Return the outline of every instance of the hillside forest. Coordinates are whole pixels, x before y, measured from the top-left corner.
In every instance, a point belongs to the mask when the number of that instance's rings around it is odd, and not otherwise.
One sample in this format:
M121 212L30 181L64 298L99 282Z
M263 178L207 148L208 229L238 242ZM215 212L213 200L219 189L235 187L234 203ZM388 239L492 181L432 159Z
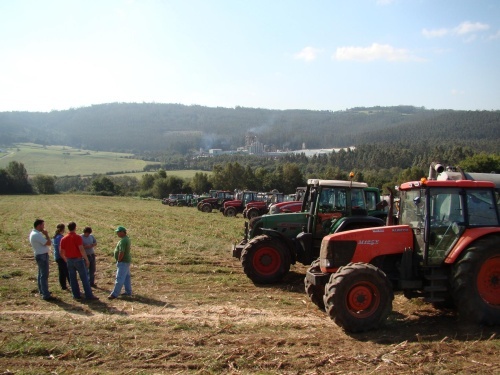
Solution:
M304 185L307 178L346 179L351 171L355 173L355 179L382 188L426 176L429 164L433 161L456 166L471 172L500 172L499 140L500 136L500 111L467 111L433 110L411 106L356 108L341 111L275 110L244 108L213 108L172 104L140 103L116 103L45 113L19 112L0 112L0 146L8 147L18 142L31 142L43 145L59 144L99 151L130 152L137 158L153 162L143 169L148 173L139 178L128 176L98 175L83 177L79 175L60 177L38 175L28 176L22 164L17 163L0 170L0 193L47 193L75 191L97 194L126 195L161 198L170 193L190 192L201 193L211 189L245 189L267 191L275 188L285 193L293 192L296 186ZM233 151L242 146L248 133L254 134L271 150L300 150L305 144L307 148L351 148L334 153L307 157L303 154L290 154L280 157L261 155L234 154L209 157L199 151L214 148ZM204 171L189 179L181 179L170 170L195 169Z

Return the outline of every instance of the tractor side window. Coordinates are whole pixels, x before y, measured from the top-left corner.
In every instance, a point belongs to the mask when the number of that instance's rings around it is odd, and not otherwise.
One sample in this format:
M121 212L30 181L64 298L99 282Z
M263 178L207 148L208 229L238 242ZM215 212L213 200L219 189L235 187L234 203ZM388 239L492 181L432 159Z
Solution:
M325 188L321 190L319 202L319 207L321 212L335 212L340 211L344 212L346 209L346 198L347 196L345 188Z
M365 194L364 190L360 189L352 189L351 192L351 198L352 208L364 210L366 210L365 195ZM375 200L375 198L372 199Z
M375 200L377 200L377 196L376 192L372 191L366 191L365 194L366 202L368 211L375 211L378 202Z
M498 218L494 203L495 198L492 191L488 190L469 190L467 193L467 199L468 213L469 225L474 225L487 226L498 225Z

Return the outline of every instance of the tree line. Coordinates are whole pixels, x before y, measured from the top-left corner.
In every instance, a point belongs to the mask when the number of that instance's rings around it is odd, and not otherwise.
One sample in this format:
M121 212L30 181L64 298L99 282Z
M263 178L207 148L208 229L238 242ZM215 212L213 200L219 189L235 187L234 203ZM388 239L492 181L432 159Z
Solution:
M463 144L484 141L484 151L496 152L494 140L498 141L500 130L500 111L472 111L428 110L424 108L408 106L355 108L342 111L274 110L255 108L214 108L173 104L139 103L112 103L46 113L18 112L0 112L0 129L3 145L19 142L31 142L39 144L60 144L83 149L128 152L147 157L153 154L186 156L202 149L219 148L225 150L234 150L245 144L245 135L249 133L257 135L260 141L272 149L284 149L299 150L305 144L307 148L335 148L392 142L401 143L426 141Z
M291 155L285 158L269 158L225 156L214 158L211 173L198 172L191 178L181 178L162 169L145 174L140 178L129 176L94 175L90 177L71 176L59 177L39 175L30 179L23 164L13 161L4 169L0 169L0 194L52 194L64 192L103 195L135 196L160 199L172 193L196 193L201 194L211 189L226 190L237 190L269 191L276 189L286 194L293 193L297 187L305 185L308 178L348 180L350 172L354 172L354 180L368 183L385 191L405 181L417 180L426 176L431 162L438 161L446 165L458 166L467 172L500 173L500 155L481 152L477 153L467 149L438 147L418 157L401 148L399 153L388 149L377 158L370 159L371 153L361 150L344 151L328 155L321 155L310 158L300 155ZM406 167L396 166L383 161L402 158L406 152L408 163Z

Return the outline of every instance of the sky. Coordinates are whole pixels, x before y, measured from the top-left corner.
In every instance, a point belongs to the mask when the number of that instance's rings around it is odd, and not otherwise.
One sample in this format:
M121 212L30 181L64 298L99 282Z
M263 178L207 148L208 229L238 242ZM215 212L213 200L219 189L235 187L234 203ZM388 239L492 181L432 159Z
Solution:
M174 103L228 108L241 107L274 109L343 110L355 107L407 105L434 109L475 110L500 110L500 0L146 0L0 0L0 111L52 111L118 102Z

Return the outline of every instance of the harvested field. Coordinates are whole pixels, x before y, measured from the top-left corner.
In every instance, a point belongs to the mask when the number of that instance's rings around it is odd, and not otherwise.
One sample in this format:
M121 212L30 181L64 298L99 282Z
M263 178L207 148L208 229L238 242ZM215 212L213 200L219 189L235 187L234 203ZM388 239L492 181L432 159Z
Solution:
M243 273L239 262L230 255L230 245L241 237L243 218L227 218L218 212L205 214L193 208L164 206L158 201L121 198L63 195L59 196L2 196L0 203L3 219L0 224L0 374L73 374L185 374L371 374L500 374L500 340L498 327L484 327L460 321L453 311L440 311L418 300L407 301L402 295L395 296L394 310L385 326L377 331L347 335L309 301L303 290L304 265L295 266L282 283L271 286L255 286ZM27 238L36 217L43 217L51 234L59 222L76 221L80 230L85 226L91 226L97 239L97 302L83 303L73 300L71 294L58 286L56 264L51 261L50 288L58 300L54 302L42 301L37 294L35 261ZM111 253L118 239L112 230L118 225L126 225L132 242L133 263L132 274L133 298L123 297L111 301L106 298L113 286L115 269Z

